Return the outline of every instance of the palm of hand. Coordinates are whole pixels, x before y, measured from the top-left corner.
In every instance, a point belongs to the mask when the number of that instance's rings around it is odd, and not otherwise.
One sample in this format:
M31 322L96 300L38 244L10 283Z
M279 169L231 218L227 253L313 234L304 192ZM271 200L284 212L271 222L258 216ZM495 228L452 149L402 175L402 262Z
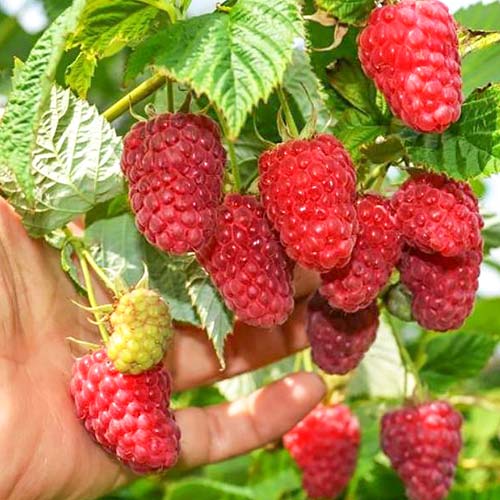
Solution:
M0 201L0 399L3 407L0 413L0 449L4 451L1 459L0 498L7 500L71 498L93 498L126 481L130 474L94 443L76 418L68 390L73 356L67 340L68 336L93 341L97 340L96 328L88 323L86 313L72 304L71 300L81 300L60 268L58 253L40 241L34 241L28 237L16 215L4 201ZM277 438L310 410L322 398L323 386L313 375L297 374L274 384L245 399L232 403L203 409L191 408L177 412L176 417L183 432L181 466L193 466L219 460L251 449ZM168 360L176 390L189 388L252 369L294 352L305 345L303 326L303 307L299 306L293 319L284 327L265 332L239 325L228 343L228 368L222 373L203 332L187 328L179 334ZM255 342L256 336L267 335L266 341Z

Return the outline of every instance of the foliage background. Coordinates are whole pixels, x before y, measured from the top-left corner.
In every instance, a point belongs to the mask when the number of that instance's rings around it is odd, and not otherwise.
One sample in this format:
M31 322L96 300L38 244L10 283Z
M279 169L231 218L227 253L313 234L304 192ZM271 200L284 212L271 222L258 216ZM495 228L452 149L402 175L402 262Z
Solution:
M485 181L475 181L474 188L483 194L483 210L493 212L486 234L490 252L482 271L480 295L475 312L460 332L436 336L415 327L396 323L395 327L404 330L406 343L421 372L422 377L434 392L450 398L465 415L465 445L454 488L449 497L454 500L483 500L500 498L500 357L495 354L500 336L500 253L500 223L494 223L500 216L500 181L497 175ZM172 472L165 478L140 479L130 486L105 497L109 499L224 500L253 499L257 500L304 499L300 486L300 475L285 451L278 444L264 450L185 473ZM395 500L403 497L401 484L380 452L378 444L378 415L399 398L402 390L402 367L387 324L383 324L376 343L353 379L349 382L348 393L350 404L362 422L363 440L357 472L345 495L345 499L376 500ZM14 57L25 60L48 20L60 13L70 2L66 0L27 1L1 0L0 5L0 107L5 104L10 88ZM272 367L211 387L176 395L176 406L212 404L244 394L292 369L296 360L290 359ZM133 78L127 86L123 84L121 77L125 68L125 53L121 51L102 61L97 67L88 97L101 111L135 85ZM500 44L477 51L464 61L465 93L492 81L500 82ZM500 25L500 2L495 2L488 5L478 4L457 11L456 18L470 29L498 29ZM109 230L98 209L87 217L96 221L86 238L100 241ZM131 116L124 116L115 123L118 132L123 133L131 124ZM65 67L78 55L76 49L66 55L61 68ZM205 7L213 2L193 2L192 11ZM295 75L287 75L289 88L293 88ZM448 5L455 10L460 2L449 0ZM161 106L162 93L154 99ZM120 230L124 231L129 221L125 220ZM57 75L58 81L64 82L62 73ZM198 293L206 293L201 284ZM171 263L165 273L173 271ZM178 314L191 314L179 309Z

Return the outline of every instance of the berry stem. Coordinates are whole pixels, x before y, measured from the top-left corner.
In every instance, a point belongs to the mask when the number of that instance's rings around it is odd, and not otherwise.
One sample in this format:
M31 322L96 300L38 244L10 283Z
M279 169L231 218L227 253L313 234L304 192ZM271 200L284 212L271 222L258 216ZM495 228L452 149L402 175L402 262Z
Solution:
M114 284L104 272L103 270L97 263L91 254L87 249L83 248L81 251L83 256L93 270L107 288L116 296L117 294L116 288Z
M103 115L105 119L111 122L128 111L130 107L146 98L164 85L168 78L163 74L157 73L143 82L104 111Z
M277 89L277 94L281 104L284 115L285 115L286 123L293 137L295 138L299 137L299 132L296 124L290 107L284 92L280 85Z
M175 111L174 99L174 95L173 82L171 79L168 79L167 84L167 107L169 112L172 113Z
M394 324L390 315L391 314L386 314L387 320L396 343L405 368L405 372L410 372L413 376L415 384L415 394L418 401L422 401L424 393L421 381L420 380L419 374L417 369L403 342L401 335L397 328ZM407 398L406 375L405 380L404 397Z
M241 188L241 179L237 159L235 147L233 141L228 139L227 142L228 149L231 165L232 176L233 176L234 187L237 192L240 192Z

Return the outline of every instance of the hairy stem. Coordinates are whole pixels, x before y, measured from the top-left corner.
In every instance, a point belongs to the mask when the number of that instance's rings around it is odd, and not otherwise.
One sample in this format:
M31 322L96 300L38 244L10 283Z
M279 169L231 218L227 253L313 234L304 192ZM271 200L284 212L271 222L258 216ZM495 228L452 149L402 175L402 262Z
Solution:
M104 118L111 122L129 110L131 106L141 101L152 94L166 83L167 77L162 74L158 73L143 82L126 95L108 108L103 114Z

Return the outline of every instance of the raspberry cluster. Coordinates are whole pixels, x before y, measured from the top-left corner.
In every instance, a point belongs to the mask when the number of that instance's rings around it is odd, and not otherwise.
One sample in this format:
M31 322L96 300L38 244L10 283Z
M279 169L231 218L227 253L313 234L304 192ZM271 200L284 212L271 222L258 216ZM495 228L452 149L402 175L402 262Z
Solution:
M344 404L325 406L321 404L317 407L283 437L283 443L303 473L303 485L310 498L333 498L340 494L350 480L356 466L358 451L360 443L360 432L358 420Z
M462 416L445 401L434 401L427 403L408 407L384 414L381 425L381 447L390 460L392 465L406 486L407 497L411 500L440 500L445 498L452 484L458 457L462 444L460 429L462 422Z
M137 473L159 472L175 465L179 454L180 432L169 406L171 383L168 373L160 366L136 375L123 374L116 369L104 349L100 349L77 360L74 365L70 387L70 391L75 404L77 416L82 420L87 430L104 449L111 453Z
M409 126L417 131L441 133L460 117L463 98L460 61L456 25L445 4L438 0L403 0L396 5L389 5L373 10L366 27L361 33L359 39L359 58L366 75L374 80L377 87L385 96L394 114L399 117Z
M344 374L353 369L357 366L375 339L379 323L379 313L378 308L374 302L366 308L353 313L347 313L340 310L332 309L324 299L317 295L308 303L308 314L306 330L311 347L313 361L324 371L331 374Z

